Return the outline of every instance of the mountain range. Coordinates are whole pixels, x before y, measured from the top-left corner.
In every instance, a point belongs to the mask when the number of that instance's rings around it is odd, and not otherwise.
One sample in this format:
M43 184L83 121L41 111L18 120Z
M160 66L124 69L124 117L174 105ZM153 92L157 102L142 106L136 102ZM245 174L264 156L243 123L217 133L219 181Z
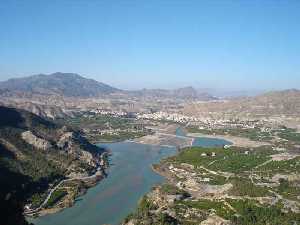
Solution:
M120 110L123 105L126 111L126 104L133 104L139 113L152 108L159 110L166 110L171 109L178 113L178 109L185 115L222 118L227 117L233 118L240 117L262 117L278 115L292 116L294 117L300 114L300 91L295 89L269 92L249 97L230 98L225 100L220 100L204 91L197 90L192 87L186 87L175 89L144 89L132 91L118 89L92 79L88 79L73 73L64 73L59 72L48 75L40 74L22 78L10 79L6 81L0 82L0 104L2 105L24 109L44 117L53 118L68 116L73 114L78 109L85 109L101 107L116 110Z
M104 94L108 94L120 91L119 89L110 86L100 82L90 79L85 78L77 74L71 73L62 73L58 72L48 75L40 74L22 78L14 78L0 83L0 89L2 89L2 93L6 91L10 92L14 92L35 93L49 95L53 94L66 96L67 97L91 97L100 96Z
M194 88L190 86L187 86L189 87L185 87L176 89L145 89L134 91L127 92L127 94L131 95L132 96L136 96L147 98L167 99L166 98L172 99L195 100L208 101L217 99L217 98L205 92L200 92Z
M144 89L136 91L127 91L116 88L92 79L88 79L74 73L65 73L57 72L49 75L41 74L20 78L15 78L0 82L0 95L11 96L30 96L39 94L40 95L57 95L67 97L80 97L84 98L93 97L99 97L104 95L117 94L127 95L133 97L173 98L208 100L216 99L214 97L206 93L201 93L192 87L186 87L172 90L162 89Z

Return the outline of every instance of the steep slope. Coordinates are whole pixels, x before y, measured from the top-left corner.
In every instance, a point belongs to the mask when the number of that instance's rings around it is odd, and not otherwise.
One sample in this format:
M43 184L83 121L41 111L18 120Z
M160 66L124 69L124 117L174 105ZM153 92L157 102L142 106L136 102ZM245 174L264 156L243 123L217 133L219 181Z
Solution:
M93 174L99 166L101 156L103 150L91 144L77 131L72 130L64 126L58 125L26 111L12 108L0 107L0 172L1 176L0 183L0 203L1 213L7 210L11 213L2 214L1 218L1 222L6 221L5 225L14 224L26 224L22 214L24 202L29 200L34 195L45 192L51 185L58 182L66 177L73 176L79 176L82 174Z
M6 167L0 164L0 172L1 176L0 183L0 205L1 215L0 219L2 224L9 225L26 225L28 224L23 215L24 200L26 200L24 192L25 194L28 190L28 188L30 181L30 177L24 175L20 173L14 172L10 170ZM4 151L2 144L0 147L0 157L3 157Z
M112 93L119 91L119 90L103 83L90 79L85 78L77 74L71 73L62 73L58 72L48 75L40 74L22 78L18 78L10 79L6 81L0 83L0 88L4 94L10 95L15 94L25 93L43 94L50 95L55 94L62 95L68 97L94 97Z
M55 105L53 104L47 104L47 102L43 102L43 104L37 101L32 101L24 99L19 99L13 98L15 99L1 100L0 98L0 105L8 107L17 108L25 110L33 113L41 117L53 119L62 118L67 116L71 116L75 113L69 110L67 110L60 104Z

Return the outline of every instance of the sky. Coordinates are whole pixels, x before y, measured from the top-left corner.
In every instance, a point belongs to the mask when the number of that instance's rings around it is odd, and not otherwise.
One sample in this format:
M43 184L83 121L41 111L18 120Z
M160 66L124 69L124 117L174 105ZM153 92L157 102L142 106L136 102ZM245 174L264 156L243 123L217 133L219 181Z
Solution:
M239 1L221 0L149 0L145 1L125 0L106 1L102 0L12 0L8 1L0 0L0 80L42 73L46 74L56 72L73 72L123 89L158 88L173 88L187 86L193 86L199 88L230 89L235 90L300 88L300 0L293 0L243 0Z

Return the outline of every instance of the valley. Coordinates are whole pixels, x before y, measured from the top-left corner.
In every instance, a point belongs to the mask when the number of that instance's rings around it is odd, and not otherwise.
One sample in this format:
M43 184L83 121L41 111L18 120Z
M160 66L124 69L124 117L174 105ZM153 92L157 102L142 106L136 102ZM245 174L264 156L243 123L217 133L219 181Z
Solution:
M153 0L149 1L129 0L0 0L0 225L300 225L300 28L300 0L199 0Z
M125 91L92 81L75 74L56 73L51 75L39 75L1 84L4 90L0 95L2 119L0 125L0 142L2 150L0 164L8 178L16 176L24 176L17 185L13 184L3 191L3 198L14 208L18 208L18 215L27 223L22 216L26 215L28 221L38 225L61 224L111 224L137 225L142 224L181 224L185 225L200 224L265 224L264 221L271 221L271 224L291 224L299 222L300 207L299 168L300 151L298 90L289 90L252 97L222 100L197 91L190 87L174 90L155 90ZM73 93L67 84L73 81L77 92ZM128 204L120 207L117 202L121 199ZM133 187L136 191L134 195L128 194ZM257 104L251 108L243 104ZM14 205L14 201L18 201L21 205ZM122 185L117 182L123 177ZM59 88L53 86L51 79ZM99 195L99 200L93 199Z

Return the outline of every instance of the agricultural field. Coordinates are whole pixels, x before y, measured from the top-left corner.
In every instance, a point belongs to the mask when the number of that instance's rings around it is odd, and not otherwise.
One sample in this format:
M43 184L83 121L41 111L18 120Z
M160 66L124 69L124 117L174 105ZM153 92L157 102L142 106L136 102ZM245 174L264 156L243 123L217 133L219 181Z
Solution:
M300 145L300 133L295 129L289 128L282 126L275 128L264 127L262 126L251 128L223 128L219 129L213 128L201 128L194 126L189 126L185 128L187 132L192 133L198 133L208 135L227 135L236 137L240 137L247 138L253 141L258 141L271 143L276 146L283 147L289 149L293 149L294 146Z
M267 142L272 140L274 136L272 132L265 132L267 131L262 132L260 128L232 128L212 129L204 129L202 128L200 129L194 126L190 126L185 129L190 133L198 133L210 135L227 135L241 137L247 138L254 141L262 141Z
M151 133L151 131L145 128L145 125L133 118L129 118L113 116L109 115L88 115L84 116L83 115L75 117L68 118L66 122L71 127L82 130L86 137L89 141L94 142L111 142L120 141L137 138L144 136Z
M270 146L263 146L255 148L232 147L226 148L213 148L191 147L185 148L175 156L165 159L159 164L153 166L154 170L167 178L167 183L156 187L142 199L136 212L132 214L125 220L124 225L133 222L137 224L181 224L185 225L200 224L228 224L242 225L255 224L264 225L269 224L284 225L300 223L300 174L298 173L300 164L300 156L291 157L287 152L281 160L281 153Z

